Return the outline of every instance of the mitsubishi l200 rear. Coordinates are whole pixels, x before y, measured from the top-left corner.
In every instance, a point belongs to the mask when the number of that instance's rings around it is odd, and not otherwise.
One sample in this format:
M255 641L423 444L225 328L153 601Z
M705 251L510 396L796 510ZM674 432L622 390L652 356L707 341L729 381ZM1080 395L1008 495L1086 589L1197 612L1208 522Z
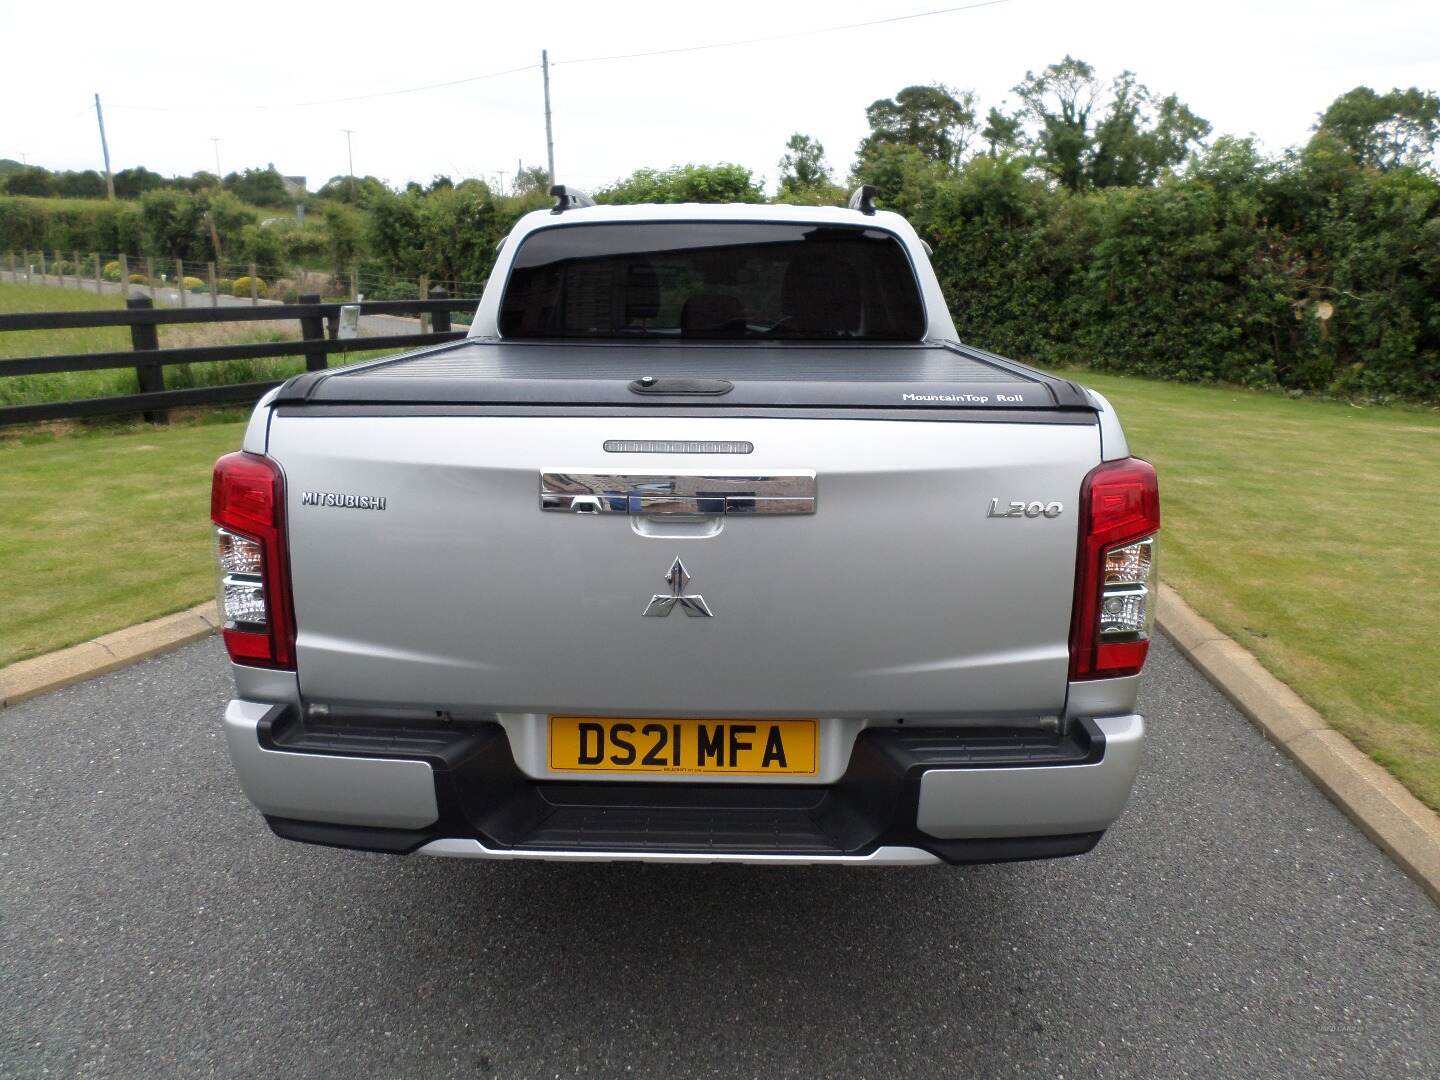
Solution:
M1138 767L1144 723L1134 706L1153 621L1158 496L1154 469L1132 456L1110 405L1085 388L958 342L923 243L899 215L876 211L863 190L848 208L671 205L598 207L561 188L556 209L527 215L506 239L466 340L295 378L259 402L239 451L216 463L213 493L224 631L237 689L223 725L243 790L282 838L376 851L490 858L872 864L971 863L1085 853L1122 812Z

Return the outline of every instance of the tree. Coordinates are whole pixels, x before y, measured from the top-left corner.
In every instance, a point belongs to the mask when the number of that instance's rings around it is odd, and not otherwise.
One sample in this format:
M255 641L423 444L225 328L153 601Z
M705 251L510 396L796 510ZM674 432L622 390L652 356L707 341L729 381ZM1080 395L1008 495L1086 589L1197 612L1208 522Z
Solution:
M328 206L325 211L326 234L331 263L337 272L342 272L353 267L361 249L363 226L359 213L342 204Z
M141 166L119 171L113 175L114 190L117 198L137 198L145 193L165 186L165 178Z
M907 217L923 235L928 225L933 207L933 198L938 185L955 175L951 165L931 159L915 146L906 144L882 143L872 148L869 156L858 161L852 178L855 183L873 185L877 190L877 202Z
M546 168L539 166L523 167L516 175L511 189L513 196L524 197L535 195L548 195L550 185L549 174Z
M747 202L752 203L765 201L763 186L753 178L752 171L737 164L722 163L714 165L684 165L665 170L641 168L630 176L596 192L596 201L604 203L676 203L688 202L711 203Z
M70 171L55 174L53 185L54 193L59 196L78 198L105 198L106 188L103 178L94 170Z
M1359 86L1341 95L1320 116L1316 130L1336 137L1359 164L1384 171L1406 165L1421 165L1431 157L1440 138L1440 97L1413 87L1405 91L1397 88L1380 95L1369 87Z
M1152 185L1164 169L1180 165L1211 126L1172 95L1159 100L1127 70L1106 87L1089 64L1068 55L1039 74L1030 71L1014 91L1022 102L1022 114L1033 124L1026 145L1037 164L1067 190L1079 191L1089 187Z
M1108 111L1096 126L1094 146L1088 166L1088 180L1096 187L1138 186L1153 184L1165 168L1180 165L1189 153L1190 146L1210 131L1210 125L1191 111L1172 94L1157 103L1149 90L1136 82L1134 73L1125 70L1113 83Z
M360 177L336 176L327 181L317 193L318 198L336 201L352 205L368 205L390 193L382 181L371 175Z
M294 201L287 191L283 179L273 165L269 165L264 169L246 169L241 173L230 173L223 180L224 188L234 194L244 202L258 206L282 207L290 205Z
M987 142L989 157L994 158L1018 148L1023 120L1018 116L1009 116L992 106L988 111L984 128L980 131L980 137Z
M218 175L201 169L188 177L177 177L174 182L176 186L192 192L197 192L208 189L220 189L222 185L221 179Z
M831 171L824 162L824 147L817 139L797 132L790 137L786 144L787 152L778 162L781 173L779 184L781 191L793 193L827 186L832 183Z
M5 189L8 194L41 197L51 195L53 191L53 176L48 170L38 166L24 166L19 170L10 174L5 181Z
M865 111L871 130L859 147L858 154L861 161L871 159L879 147L885 145L907 145L915 147L926 157L954 168L961 163L975 130L975 96L973 91L956 91L941 84L903 88L893 98L875 100Z
M1060 63L1050 65L1039 74L1027 71L1025 79L1012 90L1021 100L1023 112L1039 127L1029 139L1029 148L1043 168L1065 188L1076 192L1084 186L1086 161L1091 147L1090 116L1103 91L1091 65L1067 55Z

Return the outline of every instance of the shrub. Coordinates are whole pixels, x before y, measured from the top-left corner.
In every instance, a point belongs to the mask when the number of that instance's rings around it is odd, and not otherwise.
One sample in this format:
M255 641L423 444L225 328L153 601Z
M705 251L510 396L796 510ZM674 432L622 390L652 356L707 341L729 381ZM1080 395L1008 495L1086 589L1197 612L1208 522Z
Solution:
M236 278L233 283L232 290L233 295L237 297L249 297L251 293L251 278L247 275ZM268 296L269 289L264 279L257 276L254 280L256 295L263 298Z
M265 224L248 224L240 230L238 246L230 249L232 256L242 261L273 267L284 262L286 256L284 234L286 226L282 220Z
M217 281L216 287L219 294L234 294L235 280L221 277ZM245 293L248 297L248 286Z
M205 291L207 287L205 282L201 279L191 276L185 276L183 279L183 288L188 292L201 292Z
M102 277L105 281L116 282L120 281L121 275L121 264L116 260L112 260L105 263L102 269Z
M149 284L149 280L144 274L136 273L131 273L127 279L130 284L145 285Z
M140 213L137 204L99 200L58 198L0 197L0 249L62 251L140 251Z

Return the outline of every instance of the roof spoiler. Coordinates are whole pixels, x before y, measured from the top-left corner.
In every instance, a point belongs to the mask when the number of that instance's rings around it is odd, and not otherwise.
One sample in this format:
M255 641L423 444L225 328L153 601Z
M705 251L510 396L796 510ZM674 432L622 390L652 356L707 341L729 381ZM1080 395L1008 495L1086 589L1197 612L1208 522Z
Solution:
M562 185L553 185L550 190L550 194L555 197L557 201L551 211L552 214L561 214L567 210L596 206L594 200L587 194L580 190Z
M877 212L874 200L878 190L874 185L863 184L853 192L848 203L848 209L859 210L863 215L872 216Z

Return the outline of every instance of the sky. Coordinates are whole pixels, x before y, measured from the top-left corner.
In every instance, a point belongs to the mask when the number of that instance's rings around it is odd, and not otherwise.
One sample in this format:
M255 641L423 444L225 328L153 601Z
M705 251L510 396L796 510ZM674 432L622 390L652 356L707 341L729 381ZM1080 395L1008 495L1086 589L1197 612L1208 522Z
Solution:
M617 0L605 5L554 0L530 4L350 2L283 5L130 5L74 0L63 5L0 3L0 29L10 45L0 97L0 155L56 169L103 168L91 94L101 94L114 170L141 165L166 175L210 171L274 164L283 174L307 176L312 190L348 169L345 127L352 129L354 170L399 185L441 174L508 182L519 163L543 166L546 156L540 52L549 50L557 180L593 189L642 167L726 161L743 164L774 184L786 139L797 130L818 138L842 181L866 127L864 106L909 85L939 82L978 93L981 107L1014 103L1014 84L1067 54L1089 61L1107 80L1127 68L1158 94L1174 92L1219 133L1256 136L1270 153L1303 142L1323 107L1353 86L1440 88L1440 3L1397 0L1212 0L1207 4L1130 0L1004 0L981 7L845 30L825 28L953 7L955 0L685 3ZM780 40L613 60L593 59L775 36ZM387 92L445 82L457 84L408 94Z

